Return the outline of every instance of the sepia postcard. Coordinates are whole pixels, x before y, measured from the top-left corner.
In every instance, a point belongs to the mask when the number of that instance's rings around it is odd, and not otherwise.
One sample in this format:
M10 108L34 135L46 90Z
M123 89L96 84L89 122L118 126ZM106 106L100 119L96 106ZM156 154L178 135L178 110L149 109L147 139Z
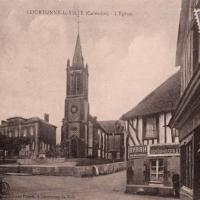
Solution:
M199 171L200 165L200 114L199 106L200 72L199 68L200 56L199 42L200 12L200 0L128 0L124 1L116 0L85 0L81 1L73 0L0 0L0 137L0 199L74 199L78 200L151 199L200 199Z

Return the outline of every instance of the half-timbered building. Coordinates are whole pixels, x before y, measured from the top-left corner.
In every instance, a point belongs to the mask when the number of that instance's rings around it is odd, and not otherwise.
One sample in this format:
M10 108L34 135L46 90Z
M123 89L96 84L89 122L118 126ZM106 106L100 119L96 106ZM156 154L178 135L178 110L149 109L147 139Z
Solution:
M172 173L179 173L179 144L178 131L175 129L171 129L168 125L180 95L180 73L179 71L172 76L157 88L132 109L123 115L122 119L126 121L127 129L127 151L128 155L127 182L127 191L130 190L135 192L139 192L139 190L143 190L147 192L155 192L155 188L157 188L156 193L160 193L159 188L162 188L161 192L172 192ZM166 187L166 191L162 189ZM171 188L171 190L167 189Z

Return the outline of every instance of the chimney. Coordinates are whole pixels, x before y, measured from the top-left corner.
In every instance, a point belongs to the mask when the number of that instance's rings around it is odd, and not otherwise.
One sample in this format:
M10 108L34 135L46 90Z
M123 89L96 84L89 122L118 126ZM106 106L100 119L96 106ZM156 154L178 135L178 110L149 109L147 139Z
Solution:
M44 114L44 121L49 122L49 114L45 113Z
M1 120L1 125L5 125L6 123L6 121L5 120Z

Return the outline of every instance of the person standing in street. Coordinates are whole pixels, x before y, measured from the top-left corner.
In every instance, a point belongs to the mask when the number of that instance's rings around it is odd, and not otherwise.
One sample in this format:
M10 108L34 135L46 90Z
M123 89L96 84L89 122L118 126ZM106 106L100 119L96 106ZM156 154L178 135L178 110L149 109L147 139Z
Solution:
M173 187L174 195L175 197L179 197L180 184L179 179L179 174L175 173L172 174L172 179Z

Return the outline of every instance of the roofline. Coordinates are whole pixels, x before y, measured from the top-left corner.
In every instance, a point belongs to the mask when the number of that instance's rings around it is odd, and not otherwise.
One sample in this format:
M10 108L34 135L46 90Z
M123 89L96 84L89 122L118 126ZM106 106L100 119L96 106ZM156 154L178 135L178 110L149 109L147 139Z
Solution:
M27 120L27 118L24 118L20 116L16 116L8 118L5 120L17 119L17 118L25 120Z
M132 108L127 112L123 114L120 118L121 119L125 118L130 119L141 116L150 115L157 114L155 113L160 113L168 111L172 111L175 110L176 106L175 104L173 109L172 109L168 108L170 109L161 110L157 112L150 112L147 114L134 115L134 114L130 117L123 117L126 115L137 107L141 104L153 94L154 94L154 92L165 85L170 79L174 78L174 76L178 74L179 72L180 74L180 69L179 69L159 85L148 94L140 101Z
M136 115L129 117L125 117L122 115L120 119L123 120L128 120L133 119L138 117L142 117L155 115L168 112L174 112L175 108L173 109L165 110L157 112L154 112L146 114Z

